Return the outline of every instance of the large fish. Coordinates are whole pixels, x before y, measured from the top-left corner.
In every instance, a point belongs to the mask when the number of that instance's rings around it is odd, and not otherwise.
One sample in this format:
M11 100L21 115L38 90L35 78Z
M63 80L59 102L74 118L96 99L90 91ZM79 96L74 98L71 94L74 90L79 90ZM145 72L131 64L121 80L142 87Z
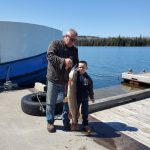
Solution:
M79 117L79 112L77 104L76 88L77 74L77 68L73 67L69 74L69 78L67 92L67 97L69 108L70 113L71 115L72 121L72 125L76 125Z

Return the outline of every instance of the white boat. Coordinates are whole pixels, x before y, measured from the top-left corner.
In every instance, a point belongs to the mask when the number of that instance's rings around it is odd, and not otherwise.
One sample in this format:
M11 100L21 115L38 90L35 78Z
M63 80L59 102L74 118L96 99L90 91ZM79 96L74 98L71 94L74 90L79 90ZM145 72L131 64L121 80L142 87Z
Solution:
M6 82L6 81L10 81L19 85L25 85L32 84L36 82L46 81L46 70L47 66L46 53L49 43L53 40L62 38L62 31L52 28L41 25L31 24L27 23L15 22L0 21L0 84L2 84Z

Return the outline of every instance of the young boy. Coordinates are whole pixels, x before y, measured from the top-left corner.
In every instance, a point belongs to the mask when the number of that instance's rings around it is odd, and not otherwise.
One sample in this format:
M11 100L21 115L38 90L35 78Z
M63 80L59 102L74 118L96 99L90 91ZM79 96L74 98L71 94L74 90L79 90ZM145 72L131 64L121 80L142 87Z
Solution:
M87 62L85 61L79 61L78 67L77 82L77 101L78 107L79 109L81 105L82 122L83 130L87 132L88 133L92 132L91 131L91 130L88 125L88 103L89 97L91 101L94 102L94 97L93 86L93 82L89 75L88 75L86 71L87 69Z

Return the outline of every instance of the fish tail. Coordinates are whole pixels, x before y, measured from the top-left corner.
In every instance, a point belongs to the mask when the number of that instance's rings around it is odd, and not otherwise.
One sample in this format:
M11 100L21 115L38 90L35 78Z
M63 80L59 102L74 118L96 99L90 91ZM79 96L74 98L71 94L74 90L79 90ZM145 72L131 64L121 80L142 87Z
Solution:
M78 131L79 130L79 126L78 123L72 123L71 126L71 131Z

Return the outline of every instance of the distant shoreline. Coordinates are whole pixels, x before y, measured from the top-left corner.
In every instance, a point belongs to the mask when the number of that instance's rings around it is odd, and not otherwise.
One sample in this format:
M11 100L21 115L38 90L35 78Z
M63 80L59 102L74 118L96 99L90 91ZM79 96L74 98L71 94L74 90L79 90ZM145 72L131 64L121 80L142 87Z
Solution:
M129 46L150 46L150 37L140 37L142 36L136 37L120 37L122 36L115 37L111 37L105 38L90 36L79 36L76 43L78 47L79 46L126 46L124 47Z

